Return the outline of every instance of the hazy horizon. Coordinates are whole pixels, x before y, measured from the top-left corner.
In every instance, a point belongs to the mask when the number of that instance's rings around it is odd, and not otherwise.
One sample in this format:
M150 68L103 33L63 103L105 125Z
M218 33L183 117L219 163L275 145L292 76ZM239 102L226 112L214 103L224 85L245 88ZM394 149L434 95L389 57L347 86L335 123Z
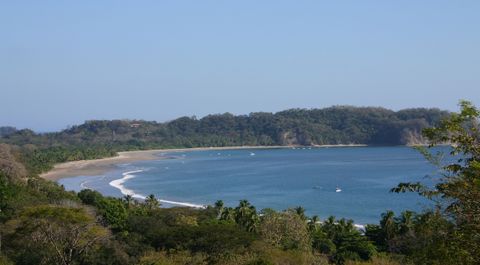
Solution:
M93 119L139 119L163 122L183 116L202 116L219 113L246 114L259 111L274 112L292 108L322 108L334 105L377 106L394 110L422 107L457 111L458 100L465 99L480 105L480 15L480 2L476 1L429 1L417 2L353 1L333 2L305 1L260 1L225 2L207 1L148 1L144 2L112 1L50 2L38 1L0 2L0 87L3 101L0 105L0 126L12 126L40 131L55 131Z

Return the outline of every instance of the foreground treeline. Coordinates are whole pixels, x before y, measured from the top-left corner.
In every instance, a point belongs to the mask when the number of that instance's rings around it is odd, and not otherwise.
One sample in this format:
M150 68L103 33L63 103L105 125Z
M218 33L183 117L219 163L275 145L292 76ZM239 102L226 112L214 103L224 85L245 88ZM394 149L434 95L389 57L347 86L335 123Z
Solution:
M303 214L301 208L279 212L265 210L260 214L256 212L254 207L243 201L235 208L228 210L220 205L201 210L186 208L177 208L165 209L158 208L158 201L152 197L143 202L135 201L128 197L121 199L104 197L93 191L85 190L77 194L65 192L57 186L43 181L19 186L9 186L14 192L3 195L1 232L2 236L1 264L268 264L328 264L329 260L341 264L349 260L367 260L376 256L377 251L369 239L358 232L350 221L329 219L322 224L308 220Z
M142 202L129 197L119 198L104 197L96 191L85 190L78 193L68 192L56 184L35 177L42 170L40 166L32 166L44 159L46 164L51 161L48 155L52 147L45 153L33 146L29 151L27 142L22 145L0 144L0 264L161 264L369 264L480 264L480 139L478 123L480 112L468 102L461 102L462 109L459 114L452 114L436 127L424 131L424 136L433 144L452 143L452 150L445 165L442 155L423 150L425 157L439 168L435 186L426 186L421 183L401 183L391 191L398 192L416 192L435 201L435 208L421 213L406 211L399 213L387 212L382 215L378 224L367 225L365 231L358 231L350 220L311 216L306 216L302 207L278 211L267 209L259 210L245 200L234 207L227 207L220 201L205 209L178 208L160 209L158 200L152 195ZM57 152L67 154L68 145L56 144ZM43 136L37 136L35 146L42 146ZM79 157L98 154L79 151Z
M455 239L455 226L436 211L417 214L407 211L396 217L390 212L384 214L378 225L368 225L364 234L355 228L352 221L331 217L321 221L317 216L307 217L301 207L279 212L267 208L259 212L246 201L242 201L234 208L225 207L221 201L205 209L180 208L158 209L158 202L153 195L141 202L128 197L120 198L104 197L96 191L84 190L77 194L67 192L53 183L41 180L32 180L26 184L7 184L4 179L0 184L2 202L1 207L1 247L0 264L163 264L363 264L476 264L467 261L472 258Z
M22 147L19 151L25 156L22 161L30 171L36 174L50 169L54 163L111 156L119 151L162 148L187 148L194 147L258 145L307 145L340 144L395 145L424 143L420 130L435 125L449 113L436 109L408 109L395 112L381 108L364 108L343 106L320 109L295 109L274 113L252 113L248 115L235 116L231 114L210 115L200 119L193 117L184 117L165 123L142 121L116 120L110 121L92 121L55 133L37 134L28 129L20 130L10 127L0 127L0 142Z

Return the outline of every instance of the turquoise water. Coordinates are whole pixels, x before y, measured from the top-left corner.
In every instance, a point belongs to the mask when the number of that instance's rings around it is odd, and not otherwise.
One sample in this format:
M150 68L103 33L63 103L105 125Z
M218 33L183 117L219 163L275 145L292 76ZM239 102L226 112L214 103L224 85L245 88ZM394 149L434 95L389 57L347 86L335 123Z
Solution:
M415 181L425 181L425 176L433 173L434 169L418 152L408 147L345 147L339 148L226 150L215 150L169 153L161 154L170 158L119 165L117 169L103 176L66 178L58 181L68 189L77 191L86 188L96 189L106 195L119 196L128 193L140 197L153 194L167 206L178 205L209 205L220 199L228 206L236 206L241 199L247 199L259 209L270 208L280 210L297 206L305 207L308 215L319 215L322 219L331 215L353 219L357 223L377 223L381 213L389 209L398 212L406 209L421 210L430 204L416 194L393 194L388 191L400 182ZM342 192L336 192L336 187L340 188Z

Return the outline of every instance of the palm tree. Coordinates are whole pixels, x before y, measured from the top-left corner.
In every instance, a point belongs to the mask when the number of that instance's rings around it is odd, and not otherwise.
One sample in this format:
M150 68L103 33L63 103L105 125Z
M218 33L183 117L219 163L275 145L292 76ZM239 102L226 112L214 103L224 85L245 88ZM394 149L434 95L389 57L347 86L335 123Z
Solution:
M315 215L309 220L308 225L310 231L315 231L317 227L317 224L320 220L318 216L316 215Z
M334 216L329 216L324 222L322 225L322 229L329 237L333 237L333 236L336 232L336 221Z
M257 228L260 220L258 215L257 215L256 211L253 211L251 215L250 215L247 223L246 226L247 231L252 232L258 231L257 230Z
M224 208L221 214L219 219L222 220L232 222L236 221L235 220L235 210L229 207L225 208Z
M236 223L245 228L249 231L253 231L256 230L256 227L259 221L259 220L258 216L256 212L256 208L252 205L246 200L241 200L239 204L235 209L235 219Z
M146 205L148 209L153 210L151 209L157 208L161 205L158 200L157 200L153 194L150 194L145 200L145 205Z
M395 236L397 230L397 226L395 220L395 215L393 211L386 211L388 212L382 214L382 218L380 222L380 225L384 233L385 237L387 241L391 239Z
M411 211L407 211L409 210L402 212L400 217L399 220L399 232L402 234L406 234L410 232L413 226L413 217L414 213Z
M123 201L124 201L127 207L127 208L131 208L129 207L133 204L134 200L132 196L131 195L127 195L123 197Z
M297 215L304 220L308 219L307 218L305 214L305 209L303 207L299 206L297 207L294 208L294 209Z
M341 218L337 223L335 227L337 227L337 232L344 233L348 233L354 230L353 220L346 220L345 218Z
M223 211L224 209L224 202L221 200L217 200L214 205L216 210L217 210L217 219L220 219Z
M249 215L250 209L250 203L246 200L240 200L239 204L235 209L235 216L236 222L240 224L243 219L247 216Z
M214 205L216 209L217 208L220 209L218 208L223 208L224 206L224 202L221 200L217 200Z
M240 200L238 208L239 207L249 207L250 205L251 204L247 201L249 200Z

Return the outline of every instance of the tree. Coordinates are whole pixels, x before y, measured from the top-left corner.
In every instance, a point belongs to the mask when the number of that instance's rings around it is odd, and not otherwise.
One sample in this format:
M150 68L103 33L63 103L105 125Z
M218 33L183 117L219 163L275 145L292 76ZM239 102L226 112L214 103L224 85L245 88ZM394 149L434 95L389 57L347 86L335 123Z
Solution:
M382 214L382 217L380 221L380 226L384 235L385 240L388 242L388 240L392 239L397 233L397 225L395 221L395 213L392 211L386 211L388 212Z
M348 260L369 260L376 252L375 246L369 241L367 237L363 236L355 227L352 220L339 219L337 222L333 216L330 216L313 234L313 246L316 251L328 255L332 261L338 264L343 264Z
M12 182L15 181L19 181L27 175L27 172L25 168L21 163L17 162L15 157L12 153L12 149L10 145L0 143L0 173L6 177L8 181Z
M145 206L149 209L151 210L160 207L161 204L160 203L155 197L154 194L150 194L145 200Z
M460 101L460 113L453 113L436 127L425 129L422 134L431 142L428 148L419 148L426 159L438 167L440 174L439 179L433 187L420 183L401 183L391 191L395 192L415 192L435 201L436 206L446 219L451 221L454 226L450 234L451 240L444 243L456 253L467 253L460 262L464 264L480 264L480 133L479 125L480 111L468 101ZM447 154L435 147L447 143L449 147ZM462 248L458 249L457 243Z
M2 221L4 213L4 212L9 205L8 203L9 199L13 196L13 192L14 192L11 186L7 181L7 179L1 171L0 174L0 221Z
M252 205L246 200L241 200L239 204L235 209L235 222L239 225L243 227L248 231L255 231L259 220L258 217L255 207Z
M217 218L220 219L222 215L224 208L224 202L221 200L217 200L214 205L217 212Z
M96 205L99 210L99 212L103 217L107 224L113 229L117 230L121 230L125 227L128 214L126 207L123 201L117 198L105 197L98 201Z
M398 229L400 234L404 235L409 233L412 231L414 224L414 220L413 220L415 213L407 210L407 211L402 212L400 217L398 219Z
M185 264L198 265L202 265L206 264L206 258L204 254L192 254L186 251L175 251L177 252L168 254L165 252L150 252L143 254L139 261L138 265L176 265Z
M127 195L123 197L123 201L125 202L127 210L128 209L131 207L135 200L134 199L131 195Z
M87 204L88 205L93 205L93 206L97 205L97 203L103 199L103 195L96 191L88 189L83 189L85 190L81 190L77 195L83 203Z
M0 223L2 223L6 215L7 215L6 210L11 207L9 201L13 196L14 192L13 188L11 186L7 181L7 179L1 171L0 174ZM2 252L2 232L0 228L0 256Z
M13 244L17 260L20 260L19 264L29 263L34 264L57 264L68 265L73 264L81 259L86 253L90 249L101 240L106 238L108 234L107 230L102 227L95 224L95 219L91 215L87 214L83 208L71 208L51 206L39 206L32 208L28 208L22 212L19 218L7 222L7 227L10 227L8 238Z
M220 220L230 222L235 222L235 209L234 209L230 207L226 207L228 208L224 208L220 216Z
M315 215L308 221L308 226L310 231L312 232L316 230L318 225L320 222L319 216Z
M273 246L286 250L294 249L303 250L311 250L311 242L307 224L295 211L289 210L281 213L273 211L269 211L262 216L259 226L259 232L266 242L267 242Z
M298 206L294 208L294 210L299 217L300 217L304 220L308 219L307 218L305 214L305 208L301 207L302 206Z

